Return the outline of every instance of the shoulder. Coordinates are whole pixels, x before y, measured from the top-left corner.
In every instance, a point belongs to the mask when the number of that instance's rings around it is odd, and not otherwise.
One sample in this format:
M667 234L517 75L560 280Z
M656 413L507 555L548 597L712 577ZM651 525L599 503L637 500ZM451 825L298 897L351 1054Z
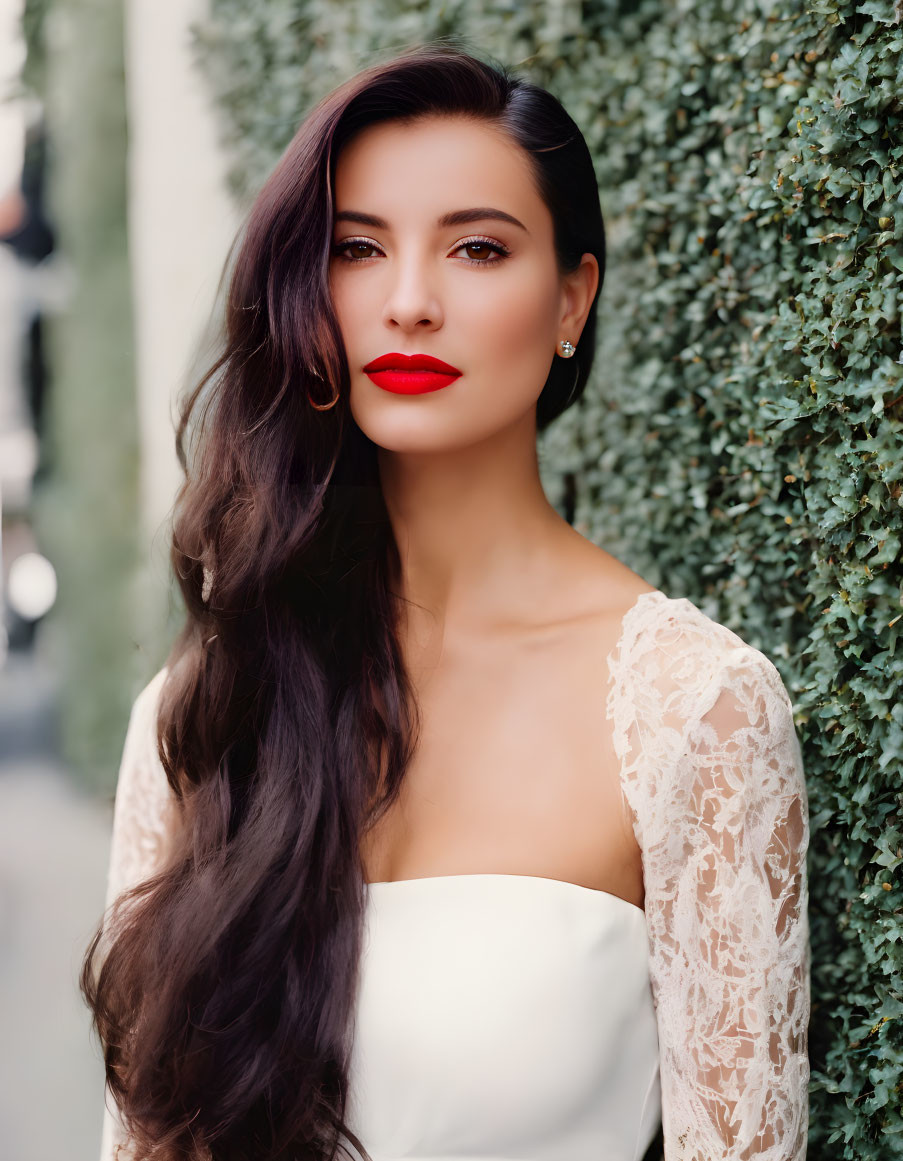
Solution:
M132 794L160 796L166 797L169 787L160 760L157 746L158 718L162 693L169 671L167 667L163 667L142 687L133 701L127 726L118 781L117 798Z
M686 718L708 709L725 684L746 683L763 684L783 697L787 696L778 670L766 654L743 639L741 635L704 612L686 597L672 598L657 589L640 595L626 615L616 660L621 670L639 674L666 698L672 711L682 710Z
M622 742L628 721L645 711L650 729L668 726L681 732L712 710L726 687L747 698L762 696L776 721L786 716L791 704L778 670L768 656L686 597L670 597L604 550L577 535L566 588L574 602L593 611L585 623L599 623L603 640L608 639L609 714L615 717Z
M800 788L803 781L800 748L795 726L792 702L779 670L766 654L684 598L661 597L644 623L634 645L637 656L647 658L647 680L657 699L656 711L669 716L679 741L672 756L686 768L710 763L716 757L736 770L746 770L745 782L758 770L762 782L775 781L765 775L780 772Z
M156 753L156 744L157 722L162 691L169 671L164 666L141 688L133 700L130 711L124 747L126 757L135 757L141 752L149 756L151 752Z
M742 636L703 612L684 597L669 603L676 607L665 620L677 632L672 650L681 663L684 674L698 666L699 678L692 684L693 700L685 705L689 725L707 724L716 728L722 736L741 728L765 731L772 740L785 740L788 732L794 730L791 700L779 670L766 653L747 642Z
M702 739L749 742L755 734L758 744L780 744L792 749L797 745L790 698L779 671L767 655L685 598L672 598L657 590L640 596L625 617L618 647L609 660L613 683L609 695L609 711L615 720L617 744L625 752L629 733L643 738L643 751L656 750L661 774ZM637 764L643 762L639 746L632 754Z
M641 599L628 619L609 703L624 794L634 816L634 831L645 852L657 844L669 850L673 837L696 833L701 819L711 817L728 826L757 819L775 821L776 812L795 812L796 828L806 838L807 797L801 751L795 729L791 701L779 672L768 656L685 598L669 598L662 594Z
M135 707L140 712L158 705L160 697L160 692L164 686L169 675L168 665L164 665L161 669L157 671L146 685L142 686L135 699Z
M167 666L163 666L140 690L133 701L132 715L146 716L155 713L159 703L161 692L167 678L169 671Z

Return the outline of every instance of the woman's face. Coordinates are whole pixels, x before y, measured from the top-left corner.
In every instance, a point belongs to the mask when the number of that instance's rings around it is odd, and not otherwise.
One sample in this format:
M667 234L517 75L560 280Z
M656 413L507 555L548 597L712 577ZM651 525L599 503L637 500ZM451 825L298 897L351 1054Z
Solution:
M533 413L561 338L577 344L598 283L598 263L587 253L577 273L561 276L556 263L551 213L536 190L527 155L495 126L459 117L430 116L408 125L388 122L368 128L351 141L337 158L330 284L350 368L351 412L360 429L380 447L395 451L440 451L471 445ZM363 369L382 355L431 355L461 372L449 385L425 393L401 394L380 387ZM473 220L442 224L443 215L479 209ZM493 217L489 211L498 211L517 221Z

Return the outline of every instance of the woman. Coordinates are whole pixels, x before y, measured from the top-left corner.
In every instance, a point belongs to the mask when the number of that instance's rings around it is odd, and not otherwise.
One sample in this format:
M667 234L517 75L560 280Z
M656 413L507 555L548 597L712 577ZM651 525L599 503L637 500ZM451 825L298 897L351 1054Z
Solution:
M582 394L591 366L606 248L593 165L581 132L550 93L445 43L416 47L360 73L323 100L306 119L250 211L230 282L223 354L186 403L177 437L186 478L178 499L171 555L188 610L166 666L136 699L117 790L108 902L119 904L88 950L81 983L96 1020L119 1117L105 1120L104 1159L124 1140L135 1158L473 1158L638 1161L662 1124L665 1161L797 1161L806 1155L809 985L806 789L788 695L771 661L682 598L670 598L573 530L544 498L535 435Z

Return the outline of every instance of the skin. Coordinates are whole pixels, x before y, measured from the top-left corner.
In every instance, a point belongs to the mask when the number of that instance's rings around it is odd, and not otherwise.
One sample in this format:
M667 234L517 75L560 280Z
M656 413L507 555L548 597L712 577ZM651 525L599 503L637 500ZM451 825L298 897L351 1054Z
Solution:
M617 893L640 905L639 849L619 813L616 763L599 701L604 695L603 659L616 642L621 618L640 593L653 587L572 528L550 504L541 485L537 452L536 404L561 338L578 345L600 277L597 260L587 252L574 273L560 273L554 252L552 216L535 186L527 154L495 125L458 117L431 116L407 125L388 123L367 128L349 143L337 160L330 285L350 368L350 405L354 421L377 446L381 482L402 564L392 588L409 601L401 642L421 707L424 736L406 776L402 801L373 835L367 853L371 881L479 871L539 874ZM421 395L396 395L377 386L362 370L371 360L390 351L430 354L463 371L459 379L441 390ZM440 228L441 214L474 207L495 207L517 218L523 227L491 218ZM385 219L385 228L341 219L352 211ZM504 247L505 258L478 239Z

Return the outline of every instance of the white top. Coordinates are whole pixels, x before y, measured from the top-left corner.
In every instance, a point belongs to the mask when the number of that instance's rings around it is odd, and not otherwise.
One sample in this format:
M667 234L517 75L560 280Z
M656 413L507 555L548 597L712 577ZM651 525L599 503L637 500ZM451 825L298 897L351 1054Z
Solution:
M639 1161L662 1119L665 1161L805 1161L808 1123L810 964L806 860L809 838L808 798L789 696L772 661L684 598L669 598L657 590L640 595L623 619L618 642L608 657L609 687L599 704L612 723L623 810L642 850L645 910L606 892L530 875L470 874L369 884L347 1121L377 1161ZM126 736L114 815L108 901L159 866L172 796L156 752L156 701L167 672L162 669L136 699ZM114 1144L126 1140L116 1118L106 1112L101 1161L112 1161Z
M649 981L645 915L639 907L617 896L564 881L527 875L465 874L370 884L347 1118L375 1161L403 1158L421 1161L508 1161L640 1161L656 1132L661 1114L656 1023Z

